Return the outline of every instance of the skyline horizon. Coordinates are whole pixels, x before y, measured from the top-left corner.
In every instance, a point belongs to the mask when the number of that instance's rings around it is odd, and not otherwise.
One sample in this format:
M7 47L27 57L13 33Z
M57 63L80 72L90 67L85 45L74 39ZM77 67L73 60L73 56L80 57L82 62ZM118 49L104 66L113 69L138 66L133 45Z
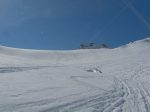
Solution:
M19 49L32 50L37 50L50 51L63 51L76 50L80 50L81 48L80 49L81 45L82 44L91 44L89 43L82 43L80 44L79 45L77 48L71 49L43 49L29 48L24 48L9 46L7 46L0 44L0 47L4 47L9 48ZM120 46L112 47L110 46L106 43L94 43L92 44L99 45L105 44L108 48L113 49L121 47L127 45L131 43L133 43L137 41L148 39L150 39L150 37L145 37L147 38L143 38L132 41L129 42L121 45ZM100 49L102 48L97 48ZM94 47L93 49L95 49ZM88 49L88 48L87 47L87 49Z

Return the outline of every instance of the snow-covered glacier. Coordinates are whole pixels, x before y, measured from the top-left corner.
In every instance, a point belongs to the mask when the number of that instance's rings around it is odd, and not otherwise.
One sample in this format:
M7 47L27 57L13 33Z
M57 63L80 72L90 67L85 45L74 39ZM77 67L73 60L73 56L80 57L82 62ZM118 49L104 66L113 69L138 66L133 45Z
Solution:
M32 50L12 48L0 46L0 112L150 112L150 37L145 39L136 41L120 47L112 49L93 49L81 50L59 51L37 50Z

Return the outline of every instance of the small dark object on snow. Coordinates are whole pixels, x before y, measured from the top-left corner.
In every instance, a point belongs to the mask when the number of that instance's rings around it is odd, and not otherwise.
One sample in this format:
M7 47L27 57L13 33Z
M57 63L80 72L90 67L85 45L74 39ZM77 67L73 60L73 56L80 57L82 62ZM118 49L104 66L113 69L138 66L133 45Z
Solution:
M99 44L90 43L88 44L82 44L80 45L80 49L97 49L106 48L110 48L105 44L101 44L97 45Z

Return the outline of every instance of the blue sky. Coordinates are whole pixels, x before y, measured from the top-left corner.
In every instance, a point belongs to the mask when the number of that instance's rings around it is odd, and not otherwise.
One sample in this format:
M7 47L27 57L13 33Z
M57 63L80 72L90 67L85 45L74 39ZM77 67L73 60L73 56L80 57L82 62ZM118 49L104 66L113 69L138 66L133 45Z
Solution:
M150 6L150 0L104 0L0 0L0 44L6 46L22 48L33 49L48 49L53 50L74 49L78 48L81 43L87 43L91 42L108 44L111 47L116 47L128 43L128 42L148 37L150 36Z

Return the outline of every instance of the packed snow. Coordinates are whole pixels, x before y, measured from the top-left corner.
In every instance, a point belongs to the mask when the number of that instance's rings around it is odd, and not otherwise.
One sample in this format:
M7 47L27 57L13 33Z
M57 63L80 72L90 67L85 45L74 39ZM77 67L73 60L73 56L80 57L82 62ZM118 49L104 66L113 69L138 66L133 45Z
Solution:
M66 51L31 50L12 48L0 46L0 112L150 112L150 38L146 38L146 39L133 42L123 46L117 48L111 49L90 49Z

